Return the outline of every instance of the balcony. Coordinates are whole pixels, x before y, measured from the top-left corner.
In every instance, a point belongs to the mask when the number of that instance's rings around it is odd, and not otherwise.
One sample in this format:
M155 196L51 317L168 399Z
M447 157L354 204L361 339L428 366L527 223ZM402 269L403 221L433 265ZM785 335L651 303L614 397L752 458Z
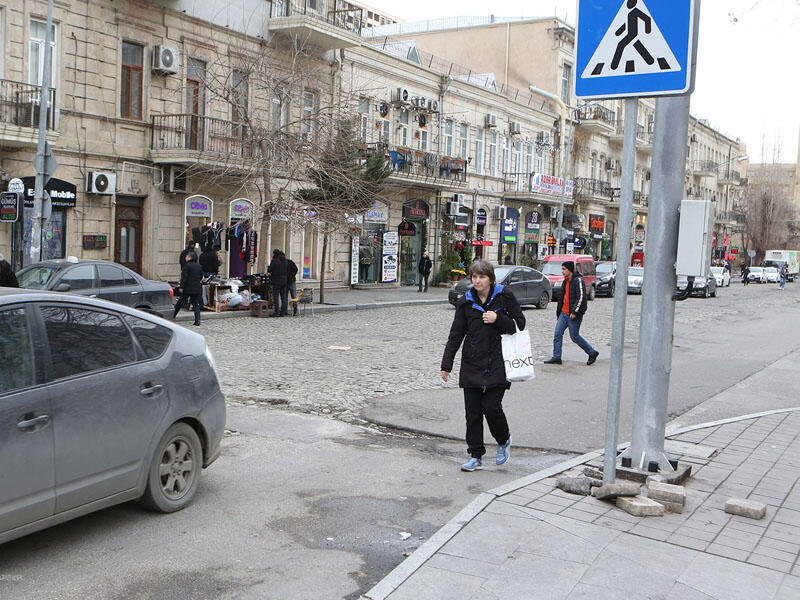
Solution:
M646 154L651 154L653 149L653 143L654 135L652 131L649 131L647 127L643 125L637 125L637 133L636 138L637 146L637 150Z
M710 177L716 175L718 171L719 164L709 160L695 160L692 164L691 168L693 177Z
M351 47L362 44L361 32L363 25L363 10L359 8L350 8L350 4L342 0L287 0L272 2L271 17L268 22L267 27L270 32L296 37L324 50L330 50Z
M574 181L567 179L565 191L560 177L532 172L508 172L503 174L504 180L504 198L511 199L524 199L540 201L551 200L560 200L563 193L566 203L571 205L574 189Z
M378 153L383 155L389 162L392 168L393 172L389 180L395 183L412 184L435 188L465 187L467 179L466 171L467 163L464 159L446 157L434 153L403 147L392 147L382 143L363 144L362 150L364 157Z
M155 164L195 164L211 168L227 168L253 161L261 157L261 149L248 127L242 124L226 120L190 114L177 114L173 115L153 115L152 120L151 143L151 158Z
M742 180L740 172L728 168L720 171L718 177L718 181L720 185L740 185Z
M716 222L724 222L732 225L745 223L745 216L743 213L736 211L722 211L716 214Z
M602 106L596 105L579 107L576 112L579 119L581 128L592 133L601 133L610 134L614 132L615 128L615 115L612 111Z
M609 182L599 180L590 178L576 178L575 183L575 197L581 199L589 199L607 201L611 201L613 196L613 191Z
M0 144L5 149L36 148L38 141L38 134L41 91L41 87L14 81L0 79ZM57 134L55 130L55 90L50 88L49 105L46 125L48 130L48 141L55 141Z

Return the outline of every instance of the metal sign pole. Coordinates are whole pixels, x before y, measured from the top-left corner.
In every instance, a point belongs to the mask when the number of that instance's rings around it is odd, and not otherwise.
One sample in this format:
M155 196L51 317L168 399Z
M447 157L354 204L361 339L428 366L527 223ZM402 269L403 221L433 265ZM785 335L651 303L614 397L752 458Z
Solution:
M627 300L628 267L630 262L631 235L633 216L633 192L636 157L636 139L639 98L629 98L625 100L624 117L624 132L622 174L617 237L615 293L608 394L603 483L614 483L616 468L616 450L618 442L618 428L624 354L624 346Z
M633 431L630 455L634 468L673 472L664 450L664 439L666 423L671 365L675 307L673 296L676 290L675 264L677 253L680 212L680 206L684 193L690 96L657 99L652 168L652 182L644 276L634 411Z

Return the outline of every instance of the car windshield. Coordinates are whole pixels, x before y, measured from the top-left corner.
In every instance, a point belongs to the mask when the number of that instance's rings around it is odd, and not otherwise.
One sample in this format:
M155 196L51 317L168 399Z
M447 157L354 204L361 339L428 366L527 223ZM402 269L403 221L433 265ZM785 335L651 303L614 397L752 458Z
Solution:
M512 270L517 267L501 266L503 267L495 267L495 275L496 281L500 282L504 280Z
M774 273L778 271L777 270L775 267L766 267L765 270L766 271L770 273Z
M563 275L561 268L562 261L547 261L542 264L541 268L541 272L545 275Z
M613 263L605 262L601 262L596 264L596 271L597 275L610 274L613 270Z
M762 268L760 267L751 267L750 271L753 272L759 273L762 272Z
M711 267L711 272L715 274L723 274L723 267Z
M56 267L41 265L36 266L30 266L23 269L17 273L17 279L21 288L34 289L45 289L50 281L58 270Z
M643 268L639 267L630 267L628 271L629 276L636 276L640 277L643 276Z

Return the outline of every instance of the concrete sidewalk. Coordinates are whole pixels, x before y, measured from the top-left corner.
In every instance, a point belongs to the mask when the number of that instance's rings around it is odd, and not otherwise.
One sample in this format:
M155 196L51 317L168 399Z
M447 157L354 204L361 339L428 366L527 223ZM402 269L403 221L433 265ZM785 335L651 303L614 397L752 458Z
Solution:
M672 457L693 466L693 476L685 483L686 505L683 514L667 513L660 517L635 518L609 502L566 493L554 487L560 474L602 464L602 451L592 452L482 494L365 595L363 600L435 600L544 599L787 600L800 598L800 407L773 411L668 431L666 446ZM752 499L767 504L767 516L758 521L724 513L725 502L731 497ZM756 376L779 378L774 384L792 388L800 367L788 370L768 367ZM491 459L485 468L495 468Z
M430 287L428 292L420 293L416 286L404 286L395 288L358 289L348 288L335 288L325 291L325 304L319 304L319 291L314 289L314 304L299 305L300 314L313 314L329 312L360 310L401 306L425 305L446 303L450 288ZM204 311L201 319L212 318L249 317L251 313L247 310L230 310L220 312ZM176 321L191 321L194 317L190 310L183 310L177 317Z

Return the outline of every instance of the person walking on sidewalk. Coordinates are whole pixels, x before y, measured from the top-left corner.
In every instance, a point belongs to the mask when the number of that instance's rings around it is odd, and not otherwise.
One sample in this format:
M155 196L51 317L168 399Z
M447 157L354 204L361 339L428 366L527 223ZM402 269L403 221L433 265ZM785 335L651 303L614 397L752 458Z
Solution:
M418 267L418 272L420 276L419 281L419 292L428 292L428 284L429 278L432 268L432 262L427 252L425 252L419 262ZM424 291L423 288L423 280L424 282Z
M180 253L179 258L179 264L181 268L186 264L189 254L193 255L195 260L198 258L195 249L195 244L192 240L192 242L188 242L184 250Z
M788 266L784 263L780 271L780 290L784 290L788 277Z
M582 276L575 274L575 266L573 261L565 261L562 265L562 271L564 278L561 288L560 296L557 300L556 305L557 321L554 336L553 353L552 357L543 363L548 364L561 364L562 345L564 332L569 329L570 339L588 354L587 365L592 365L596 360L599 354L579 333L580 328L584 314L587 308L587 301L585 285Z
M284 253L278 249L273 249L273 257L267 270L270 276L270 281L272 285L274 308L272 315L274 317L288 316L288 290L287 286L288 276L288 265Z
M198 264L196 255L193 251L192 253L187 254L186 261L182 269L180 287L180 296L174 308L174 312L173 319L176 318L183 305L188 301L191 305L194 311L195 320L194 325L199 327L200 324L202 281L203 276L202 267Z
M441 378L446 382L452 370L455 354L463 342L459 380L459 386L463 388L466 420L466 440L470 459L461 466L461 470L470 472L482 468L482 458L486 451L483 439L483 418L485 417L492 435L498 444L495 464L502 465L509 459L511 440L508 423L502 407L502 399L510 384L506 378L501 342L501 334L514 334L517 328L524 329L526 321L518 302L511 291L495 281L494 267L487 260L476 260L469 269L473 286L458 303L441 362Z
M287 265L287 285L288 293L294 301L297 297L296 277L298 273L298 268L295 262L287 257L286 261ZM297 301L293 305L293 316L297 316L298 311Z
M742 282L745 286L749 284L749 276L750 270L748 266L743 264L742 269Z

